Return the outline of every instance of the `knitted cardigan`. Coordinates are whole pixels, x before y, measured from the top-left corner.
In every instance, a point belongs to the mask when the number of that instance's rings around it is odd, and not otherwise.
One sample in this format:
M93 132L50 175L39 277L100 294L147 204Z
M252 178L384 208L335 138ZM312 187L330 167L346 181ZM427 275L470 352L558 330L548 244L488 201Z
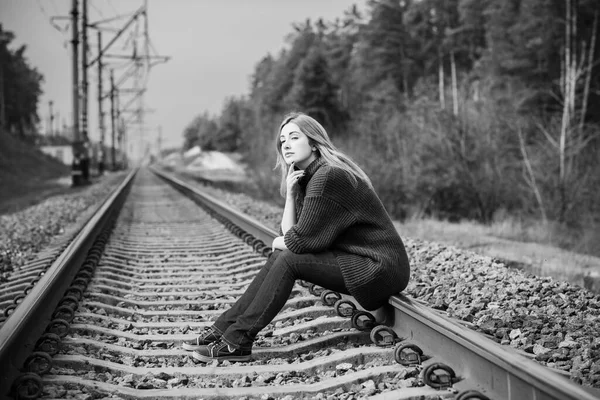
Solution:
M304 176L298 182L299 188L296 199L296 224L289 229L284 236L284 241L287 248L294 253L315 253L332 250L338 261L347 288L361 306L368 310L373 310L380 307L386 303L390 295L400 292L407 286L410 274L409 262L404 245L382 203L372 188L361 179L354 185L349 172L327 164L320 157L307 167Z

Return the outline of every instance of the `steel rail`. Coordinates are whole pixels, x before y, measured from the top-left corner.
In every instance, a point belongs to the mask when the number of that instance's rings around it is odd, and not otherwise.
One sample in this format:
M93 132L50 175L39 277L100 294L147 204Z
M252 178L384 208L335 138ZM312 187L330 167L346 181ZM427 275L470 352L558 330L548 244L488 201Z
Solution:
M123 203L136 172L134 169L104 202L97 211L86 223L77 235L62 253L52 264L31 291L0 328L0 398L5 398L27 357L33 352L35 344L46 328L54 310L72 281L97 236L111 217L113 211Z
M172 175L153 167L149 167L151 171L177 189L193 200L205 205L218 214L223 216L242 229L268 245L272 243L273 239L279 234L276 231L265 226L255 219L238 211L219 200L207 194L200 191Z
M447 317L434 312L429 308L405 295L390 296L389 303L395 308L394 329L400 337L417 342L425 354L434 354L435 358L451 366L457 375L475 382L482 392L492 399L525 400L598 400L598 398L565 377L519 354L510 347L502 346L478 333L463 326Z
M393 329L401 339L414 340L426 353L432 355L436 362L442 362L450 366L462 381L460 387L477 390L492 399L523 400L598 400L599 398L583 387L576 384L560 374L529 359L510 347L502 346L495 342L449 318L445 317L406 295L401 294L390 297L389 302L393 309L394 320ZM234 209L215 198L197 189L167 172L151 167L151 171L176 188L196 201L203 203L212 210L269 245L278 233L250 217ZM382 315L386 315L391 311L385 310L378 312Z

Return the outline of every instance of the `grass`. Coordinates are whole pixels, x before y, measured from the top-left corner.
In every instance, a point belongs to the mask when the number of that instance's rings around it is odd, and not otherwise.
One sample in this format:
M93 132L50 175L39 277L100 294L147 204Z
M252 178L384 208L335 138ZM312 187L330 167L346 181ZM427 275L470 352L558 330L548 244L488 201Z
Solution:
M577 252L574 247L564 248L565 243L577 242L574 234L557 224L532 221L522 221L508 216L489 225L485 225L468 221L453 223L428 218L407 220L395 223L401 235L455 246L473 251L479 254L493 257L499 259L508 265L524 269L538 276L551 276L556 279L569 281L600 293L600 259L593 254ZM596 236L592 233L586 233L588 238ZM593 240L587 239L592 247Z
M490 234L503 238L527 242L532 242L554 246L570 251L595 256L600 256L600 232L597 226L591 224L576 230L560 223L550 221L528 220L524 220L508 216L500 220L494 222L489 228Z
M457 243L463 243L468 246L476 246L492 237L526 243L532 243L560 248L566 251L588 255L596 257L600 255L598 231L591 226L582 231L576 231L558 223L532 220L523 220L507 216L500 220L497 220L488 225L470 221L451 222L428 218L406 220L402 225L407 229L419 236L446 237L454 236Z
M18 138L0 131L0 214L15 211L34 204L52 195L64 191L69 186L70 168L42 152L29 143L22 141Z

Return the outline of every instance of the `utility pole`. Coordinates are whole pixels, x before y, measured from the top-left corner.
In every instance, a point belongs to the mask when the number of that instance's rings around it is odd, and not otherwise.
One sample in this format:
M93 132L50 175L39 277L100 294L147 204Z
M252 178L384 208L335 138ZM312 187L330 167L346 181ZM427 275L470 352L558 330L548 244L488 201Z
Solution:
M124 120L121 116L120 110L117 110L118 132L118 139L119 147L121 150L121 158L120 160L122 168L127 168L127 147L126 126Z
M160 124L158 127L158 134L157 143L158 147L157 152L157 158L161 159L162 143L162 127Z
M88 48L87 27L88 21L87 14L87 0L82 0L82 52L81 66L82 72L82 95L81 126L82 134L84 141L88 140L88 83Z
M50 122L49 129L49 136L53 136L54 134L54 128L53 130L54 124L54 119L53 106L53 102L51 99L49 102L49 113L50 117L49 118Z
M72 0L71 18L72 36L72 62L73 110L73 147L74 161L72 167L72 185L77 186L81 184L81 171L78 160L80 150L78 147L80 139L79 130L79 77L78 70L79 66L78 51L79 38L78 25L78 0Z
M112 167L114 171L116 169L115 150L115 93L114 76L114 72L111 68L110 75L110 92L111 114L111 155Z
M115 86L115 124L116 128L115 131L117 135L116 140L117 145L120 152L118 164L119 168L125 168L124 161L126 152L126 148L123 143L123 138L125 130L125 126L121 115L120 92L118 86Z
M5 124L6 120L5 109L4 83L4 54L6 47L5 43L10 39L7 33L5 33L0 27L0 134L4 133Z
M103 78L102 74L103 70L103 65L100 57L98 60L98 103L99 121L100 139L100 143L99 166L98 164L100 176L102 175L104 170L104 137L105 131L104 124L103 101ZM102 48L102 34L100 30L97 32L98 52L100 55Z
M5 111L4 88L4 67L3 69L4 62L3 57L3 52L4 44L0 36L0 135L4 133L5 121ZM2 35L2 32L0 32L0 35Z
M84 151L81 162L83 181L89 181L90 155L90 145L88 131L88 97L89 93L88 80L88 50L89 50L87 33L88 23L88 12L87 8L88 0L82 0L82 57L81 61L82 77L82 99L81 122Z

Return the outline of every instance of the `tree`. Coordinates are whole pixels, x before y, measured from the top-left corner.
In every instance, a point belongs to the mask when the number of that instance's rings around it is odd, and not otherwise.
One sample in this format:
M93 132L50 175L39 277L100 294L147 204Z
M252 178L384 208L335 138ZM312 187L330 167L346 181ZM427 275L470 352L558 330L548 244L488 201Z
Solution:
M312 47L318 39L312 27L311 21L308 18L304 24L298 24L294 25L295 32L289 35L288 40L291 44L289 51L282 52L281 56L277 59L269 73L270 76L269 83L265 88L262 99L270 112L274 114L285 112L291 106L284 101L294 83L294 72L309 52Z
M440 12L438 9L438 0L425 0L414 4L407 12L404 22L414 44L413 58L417 67L421 70L421 79L436 72L438 76L439 99L441 108L445 110L445 81L444 58L444 51L442 47L445 27L439 23L445 21L440 16Z
M352 80L357 86L358 93L363 93L369 88L390 77L399 90L409 96L414 83L413 77L415 73L413 61L410 57L411 43L404 22L404 14L412 3L410 1L372 0L368 3L371 9L371 19L362 27L361 38L357 46L357 57L353 60L354 64Z
M457 69L469 69L468 47L463 44L468 35L459 25L458 0L424 0L414 4L408 11L406 19L407 31L411 33L413 43L413 60L422 71L421 79L434 72L437 68L439 97L441 109L446 109L445 97L446 87L445 83L447 74L445 64L450 63L450 72L454 115L458 115L458 90Z
M184 150L187 150L195 146L200 146L202 150L216 150L215 139L217 134L218 126L215 120L206 112L197 116L194 119L184 130Z
M243 99L228 98L220 115L218 125L219 125L218 132L214 145L217 150L228 152L237 151L242 137L243 126L241 121L244 104L243 103Z
M573 206L574 200L578 193L585 188L588 165L584 165L578 168L578 159L588 143L598 138L597 132L591 135L583 130L581 125L577 125L578 116L582 111L578 106L578 90L581 86L586 77L586 71L591 74L593 66L592 58L595 50L592 46L588 50L584 40L577 33L578 16L579 10L575 0L566 0L564 27L563 58L559 88L562 100L562 112L560 128L556 136L544 128L542 131L555 152L558 169L556 188L558 192L558 220L562 222L566 220L567 214ZM595 44L597 31L593 31L589 42ZM597 28L597 10L594 25ZM587 99L582 103L587 105Z
M295 71L293 85L289 95L286 100L286 103L290 104L312 116L319 121L327 128L341 128L344 122L344 115L337 100L337 88L331 80L328 70L327 62L319 47L313 47Z
M486 2L479 0L459 0L457 7L459 18L459 28L461 32L461 36L462 48L466 53L472 67L480 59L486 47L486 42L485 35L486 31L485 26L485 18L484 13Z
M272 175L274 133L284 113L294 107L308 112L335 131L342 121L347 129L339 144L365 167L387 208L397 217L425 208L435 214L453 218L472 218L490 223L498 209L543 219L583 223L600 217L599 195L600 113L595 112L600 106L600 2L596 0L370 0L363 16L354 6L333 21L307 20L295 24L281 53L265 56L256 64L248 98L228 99L217 122L217 136L208 116L190 127L188 142L233 149L235 140L242 140L245 159L265 194L278 185ZM594 213L592 218L584 218L585 213ZM568 27L570 39L564 38Z
M331 25L331 30L324 39L322 45L324 56L328 62L329 69L331 80L338 88L338 99L341 107L347 111L353 108L354 105L350 103L351 94L354 89L349 78L350 68L351 63L360 34L360 30L364 23L364 18L359 12L355 4L350 9L346 10L342 19L337 19Z
M15 50L7 48L14 39L12 32L4 31L0 24L0 73L2 73L2 96L3 104L0 104L3 112L5 128L9 131L16 131L23 137L26 132L34 129L39 120L37 109L39 98L42 93L41 86L44 77L34 68L29 65L25 57L26 46L24 45Z

